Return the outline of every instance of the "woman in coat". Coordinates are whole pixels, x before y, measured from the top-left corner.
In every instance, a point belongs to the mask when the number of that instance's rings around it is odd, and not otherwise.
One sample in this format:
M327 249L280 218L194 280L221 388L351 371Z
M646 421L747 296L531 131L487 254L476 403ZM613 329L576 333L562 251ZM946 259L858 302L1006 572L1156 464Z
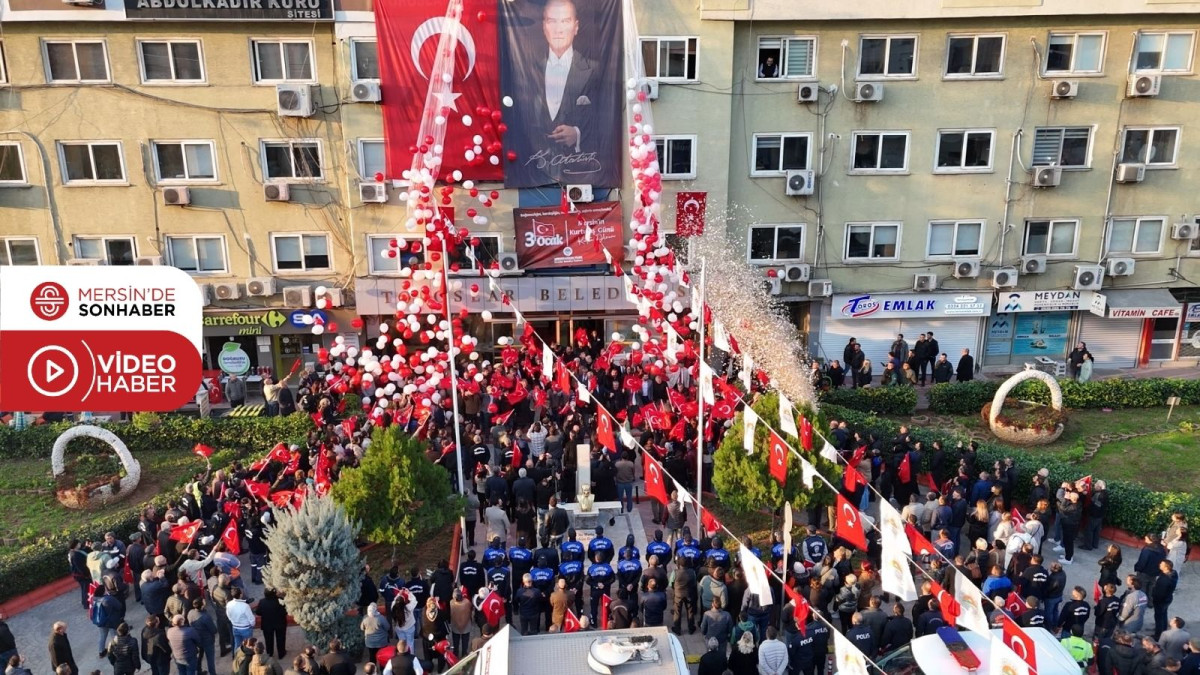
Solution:
M370 603L367 608L366 614L362 620L360 625L364 635L364 644L368 652L368 663L376 663L376 656L380 649L388 646L390 639L391 626L386 616L380 613L376 603Z
M142 667L137 640L129 634L129 625L123 622L118 625L116 631L117 635L109 644L107 648L109 662L113 665L115 675L133 675Z
M424 648L424 660L435 662L437 668L436 672L440 672L447 667L444 654L437 651L434 647L448 637L448 631L447 612L441 608L436 597L430 597L426 602L426 606L421 616L421 635Z
M1083 355L1083 360L1079 367L1078 382L1087 382L1092 376L1094 364L1094 360L1089 351Z
M1106 554L1099 560L1100 572L1098 583L1102 587L1110 583L1119 587L1120 581L1118 571L1122 563L1122 553L1120 548L1114 544L1110 544L1107 549Z
M743 632L732 648L727 663L728 671L735 675L758 675L758 651L753 631Z

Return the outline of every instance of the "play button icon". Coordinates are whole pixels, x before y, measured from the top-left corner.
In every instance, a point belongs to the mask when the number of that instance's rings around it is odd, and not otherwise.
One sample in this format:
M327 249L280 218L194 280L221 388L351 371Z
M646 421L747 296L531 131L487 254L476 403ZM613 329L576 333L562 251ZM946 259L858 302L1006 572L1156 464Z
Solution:
M74 387L78 379L78 363L72 353L59 345L50 345L38 349L29 360L27 375L31 386L39 393L48 397L56 397L64 395Z

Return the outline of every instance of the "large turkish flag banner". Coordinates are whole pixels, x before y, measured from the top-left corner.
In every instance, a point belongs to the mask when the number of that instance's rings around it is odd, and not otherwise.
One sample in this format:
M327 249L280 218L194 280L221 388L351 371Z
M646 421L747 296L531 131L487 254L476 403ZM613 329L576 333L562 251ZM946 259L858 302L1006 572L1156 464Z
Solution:
M488 160L489 155L502 156L502 151L488 152L488 146L502 143L497 121L490 116L490 111L501 111L499 35L496 0L462 0L462 15L456 34L457 42L450 92L435 103L447 119L441 175L460 169L468 179L496 181L503 179L503 162L493 166ZM424 144L419 135L429 87L429 80L443 29L449 24L446 0L376 0L374 4L388 180L399 180L412 163L410 148ZM468 161L464 153L478 145L483 149L482 155ZM471 116L471 126L463 124L462 115ZM489 111L488 116L478 114L483 107ZM477 144L473 138L482 136L482 143Z
M860 550L866 551L867 543L859 510L851 504L839 493L836 501L838 514L835 532L838 537L853 545Z
M788 458L787 446L773 429L770 434L770 451L769 455L770 469L770 475L777 480L781 486L785 486L787 473L787 456Z

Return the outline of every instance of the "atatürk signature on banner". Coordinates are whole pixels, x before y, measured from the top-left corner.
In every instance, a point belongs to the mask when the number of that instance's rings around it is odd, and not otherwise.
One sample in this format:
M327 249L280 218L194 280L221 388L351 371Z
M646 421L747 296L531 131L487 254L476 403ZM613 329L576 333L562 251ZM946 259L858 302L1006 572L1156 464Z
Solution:
M550 167L559 167L564 173L579 174L587 174L600 172L603 168L595 152L585 152L565 154L557 153L550 149L543 149L530 156L525 163L525 167L533 163L536 169L543 171Z

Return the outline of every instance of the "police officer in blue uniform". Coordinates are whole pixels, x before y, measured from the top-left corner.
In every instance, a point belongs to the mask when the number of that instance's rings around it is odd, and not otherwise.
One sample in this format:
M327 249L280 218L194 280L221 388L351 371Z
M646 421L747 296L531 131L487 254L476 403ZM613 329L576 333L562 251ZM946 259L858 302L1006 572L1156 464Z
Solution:
M673 552L671 546L663 540L664 532L660 529L656 529L654 533L654 537L653 541L648 542L646 550L646 559L648 563L652 556L657 556L661 564L665 566L672 557ZM660 591L664 588L660 584Z
M487 583L487 577L485 571L485 567L476 560L476 552L473 550L468 550L466 560L460 563L458 571L458 583L466 587L470 597L474 597L477 592Z
M489 583L505 602L506 621L510 624L512 623L511 601L512 596L511 571L507 565L507 560L502 550L499 557L493 559L495 564L487 569L486 574Z
M570 528L567 532L567 540L560 545L560 551L562 562L583 562L585 557L585 551L582 543L576 541L576 532L574 528Z
M604 536L604 527L599 525L595 529L596 536L592 539L587 548L587 556L589 560L595 560L598 554L602 558L602 562L606 564L611 563L614 557L615 549L611 540Z
M702 553L697 541L692 537L687 527L683 528L683 536L675 543L676 561L684 560L690 568L695 569L700 566Z
M508 558L511 564L512 570L512 575L514 579L523 579L524 574L528 573L532 567L533 563L533 558L532 553L526 546L526 538L523 536L519 538L516 546L510 548L508 552Z
M634 547L628 546L622 548L622 555L617 564L617 577L619 586L627 591L626 605L631 616L637 616L639 607L638 602L638 588L640 587L643 567Z
M635 545L635 538L633 534L627 534L626 545L620 548L617 553L617 558L623 560L627 551L631 551L633 559L640 559L640 550Z
M739 557L743 552L748 551L755 557L761 559L761 551L758 547L754 545L752 538L749 536L745 536L743 544L738 553Z
M802 543L804 560L813 565L819 564L829 553L828 543L817 532L817 528L810 524L807 528L807 535Z
M567 588L575 591L575 611L578 615L582 605L581 593L583 578L584 568L581 560L566 560L559 565L559 576L566 581Z
M712 546L707 552L705 556L706 565L710 570L716 568L729 569L730 555L728 551L724 548L722 539L718 536L712 538Z
M495 566L497 560L506 557L505 551L502 543L499 537L494 537L488 546L484 551L482 555L483 564L487 570Z
M555 579L555 568L551 566L551 562L544 554L537 558L536 564L529 571L534 587L540 590L548 600L544 604L542 611L544 615L544 629L548 631L551 617L550 607L548 599L553 590Z
M598 610L602 596L608 594L613 583L616 579L616 574L611 565L606 561L601 553L597 552L592 559L594 563L587 568L586 577L590 593L590 616L592 624L597 626Z
M550 545L550 540L548 536L541 537L541 547L537 549L533 552L533 559L537 561L545 557L547 564L538 566L548 567L553 570L557 570L560 561L558 548Z

